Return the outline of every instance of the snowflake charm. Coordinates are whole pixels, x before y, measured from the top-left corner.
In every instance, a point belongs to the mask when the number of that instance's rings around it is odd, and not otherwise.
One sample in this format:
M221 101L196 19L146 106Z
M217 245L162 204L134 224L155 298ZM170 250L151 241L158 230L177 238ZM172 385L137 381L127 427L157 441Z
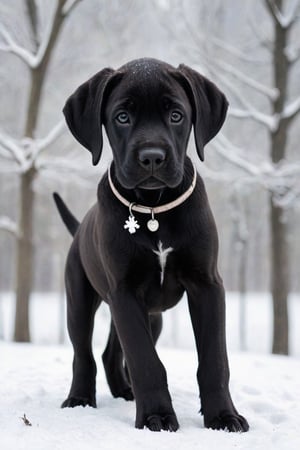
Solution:
M128 231L130 234L134 234L136 231L136 230L140 228L140 226L137 221L133 215L130 215L128 219L129 220L126 220L124 227L124 229L128 229Z

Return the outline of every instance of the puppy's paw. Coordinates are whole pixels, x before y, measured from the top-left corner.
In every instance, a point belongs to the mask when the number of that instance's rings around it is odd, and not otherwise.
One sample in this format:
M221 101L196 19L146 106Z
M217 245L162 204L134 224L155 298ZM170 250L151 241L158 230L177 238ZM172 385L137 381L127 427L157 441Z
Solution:
M119 383L118 385L115 383L110 383L109 386L112 394L114 398L122 398L126 400L126 401L130 401L134 400L134 395L132 390L130 386L126 383Z
M238 432L240 433L249 431L249 425L246 419L242 416L238 414L232 413L228 411L222 411L218 416L213 418L214 419L206 420L204 417L204 423L206 427L216 430L225 430L229 432Z
M84 397L80 397L70 396L62 403L61 408L67 408L65 407L73 408L79 406L84 406L82 407L90 406L96 408L96 401L94 398Z
M176 432L178 430L179 426L176 415L174 414L166 415L164 416L156 414L147 417L142 421L136 424L136 428L140 428L141 429L145 427L149 429L151 431L159 432L163 430L172 432Z

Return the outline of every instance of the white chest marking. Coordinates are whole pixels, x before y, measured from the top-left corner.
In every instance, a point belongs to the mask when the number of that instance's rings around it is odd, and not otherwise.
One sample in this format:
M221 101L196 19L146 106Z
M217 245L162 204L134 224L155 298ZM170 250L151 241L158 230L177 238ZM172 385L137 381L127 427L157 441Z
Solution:
M158 257L159 262L161 269L161 285L163 284L164 278L164 273L166 265L168 255L173 251L173 248L171 247L164 249L163 250L163 245L161 241L159 241L158 244L158 250L153 250L153 251Z

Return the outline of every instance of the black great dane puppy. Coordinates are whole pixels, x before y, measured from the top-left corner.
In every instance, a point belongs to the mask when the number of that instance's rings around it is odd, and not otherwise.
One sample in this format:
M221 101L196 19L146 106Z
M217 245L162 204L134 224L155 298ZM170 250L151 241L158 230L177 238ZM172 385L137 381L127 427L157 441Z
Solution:
M74 237L66 264L66 284L68 308L68 329L74 349L73 379L69 395L62 406L69 407L80 405L96 406L95 393L96 364L93 356L91 343L95 313L102 299L109 304L112 317L110 336L103 358L107 379L113 395L136 400L136 427L158 431L163 430L176 431L179 427L168 389L166 371L155 350L155 344L161 329L161 312L176 305L186 291L195 338L199 362L197 377L199 385L202 411L206 427L240 432L249 430L248 422L236 411L229 392L229 372L226 347L224 290L217 266L218 242L217 233L203 182L186 153L190 133L193 126L197 152L202 161L204 145L215 136L224 122L228 105L225 97L213 83L189 67L180 65L177 69L163 62L152 59L140 59L131 62L116 70L105 68L80 86L67 101L64 112L68 126L77 140L92 153L93 164L98 164L102 149L102 123L105 128L113 153L113 163L98 185L97 204L90 209L80 225L56 193L55 198L62 217Z

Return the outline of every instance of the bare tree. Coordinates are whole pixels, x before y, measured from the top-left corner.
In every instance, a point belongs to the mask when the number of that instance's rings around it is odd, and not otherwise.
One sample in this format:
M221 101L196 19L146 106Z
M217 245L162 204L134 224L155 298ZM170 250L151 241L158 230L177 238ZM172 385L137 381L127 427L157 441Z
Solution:
M29 21L30 32L35 50L32 52L17 43L12 34L0 23L0 35L2 39L0 50L12 53L23 61L30 73L30 84L24 131L24 138L18 142L14 139L1 133L0 138L0 148L1 156L10 162L16 162L20 176L19 200L20 208L17 239L16 298L16 308L14 337L15 341L30 342L29 319L29 301L32 284L33 254L33 248L32 244L33 236L34 195L33 184L37 174L36 161L39 154L47 148L58 136L61 132L63 127L62 122L52 129L45 139L36 140L36 132L45 78L53 52L66 19L79 0L57 0L45 30L41 29L39 21L40 14L39 3L34 0L27 0L27 14Z
M289 225L286 219L286 208L290 202L299 196L299 181L295 180L294 173L299 180L299 163L291 164L286 162L288 154L288 139L291 125L300 112L300 91L294 101L289 100L288 87L291 83L292 73L295 63L299 60L299 49L292 49L292 44L290 38L292 30L299 18L300 8L300 1L265 0L266 7L272 22L273 34L273 39L269 41L268 46L271 52L271 66L273 82L273 88L278 95L268 95L271 107L271 114L258 114L253 108L231 111L233 115L250 118L258 121L266 127L269 137L270 146L269 153L271 162L264 174L260 173L263 184L269 178L268 188L270 192L270 224L271 246L271 289L273 301L273 311L274 319L272 352L278 354L289 354L289 347L288 297L290 290L290 270L289 257L290 251L288 243L288 229ZM257 172L256 168L252 167L251 171Z
M300 114L300 98L299 83L295 83L292 91L295 68L300 59L299 43L291 38L300 17L300 0L264 0L263 4L248 2L248 15L241 26L240 21L230 21L230 34L235 34L241 37L239 49L236 43L227 42L222 35L222 23L226 6L218 0L212 2L205 2L199 6L196 2L176 1L178 12L177 21L185 25L185 42L180 41L180 46L188 50L189 58L202 64L199 70L205 70L221 83L230 98L229 116L251 125L251 145L234 145L222 132L212 144L217 150L219 155L233 167L225 173L219 174L216 178L234 183L259 185L269 192L269 218L271 242L271 289L273 301L274 324L272 352L280 354L289 354L288 334L288 296L290 289L289 269L288 224L285 211L300 197L300 161L288 161L289 137L292 123ZM263 157L263 152L259 155L261 163L257 164L251 157L257 141L254 130L262 126L268 138L269 152ZM204 167L203 171L207 177L215 178L215 174ZM260 22L263 26L257 25L257 15L261 17ZM255 16L255 20L249 19L249 13ZM244 3L239 13L244 12ZM172 23L168 26L172 34ZM251 52L251 46L255 48L255 53ZM202 23L204 15L207 23ZM243 31L248 27L248 35ZM241 143L241 131L238 136ZM258 77L263 72L265 77ZM262 47L266 53L261 54ZM211 29L212 23L215 29Z
M270 151L272 162L276 165L285 160L288 147L287 143L290 126L300 110L300 92L296 101L288 106L288 87L291 75L291 67L295 61L291 61L287 51L291 31L298 17L300 10L300 2L290 2L288 13L284 14L282 0L265 0L266 5L273 22L274 36L274 43L272 63L274 86L278 91L279 95L272 103L273 116L278 117L278 123L275 129L270 130ZM272 251L272 277L271 284L273 300L274 318L273 353L288 354L289 349L288 322L288 296L290 289L289 247L287 240L288 232L284 208L276 202L276 198L270 195L270 208Z

